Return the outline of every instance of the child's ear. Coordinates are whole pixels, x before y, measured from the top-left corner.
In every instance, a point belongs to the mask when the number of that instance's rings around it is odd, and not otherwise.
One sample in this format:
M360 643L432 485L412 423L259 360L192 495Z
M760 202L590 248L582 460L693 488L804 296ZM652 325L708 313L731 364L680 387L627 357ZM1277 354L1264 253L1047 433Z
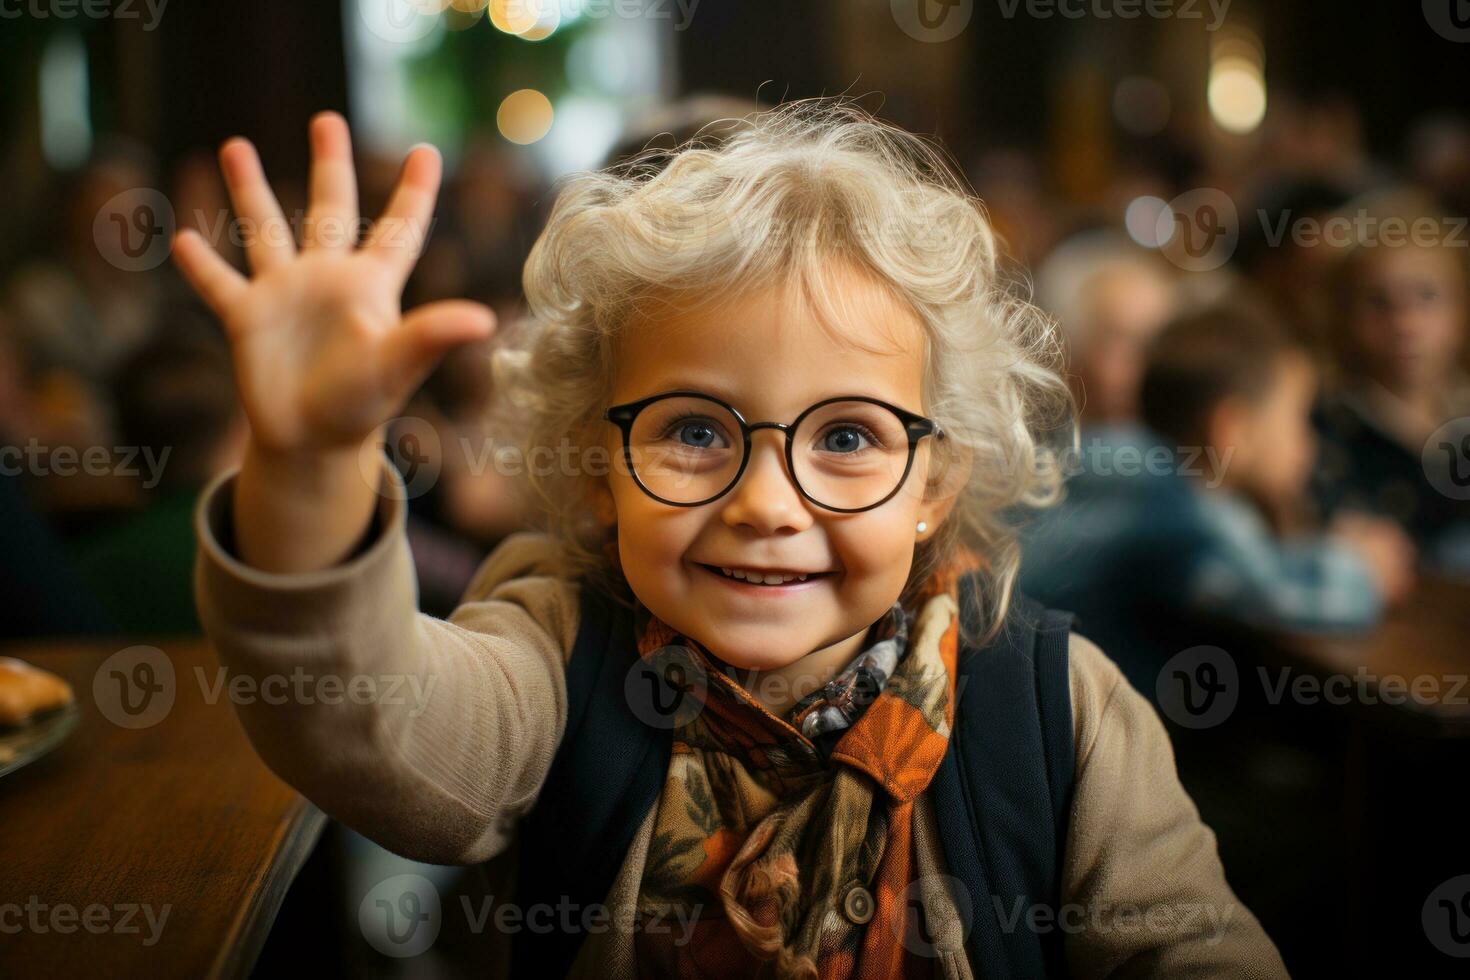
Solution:
M919 513L919 520L924 522L925 530L916 532L915 542L920 542L932 537L952 511L958 499L958 495L953 495L941 501L926 501L921 507Z
M1229 396L1222 399L1208 412L1203 434L1208 447L1223 451L1240 446L1246 437L1246 429L1250 421L1252 406L1244 399L1237 396Z
M952 437L934 440L934 447L931 451L923 499L919 508L919 519L926 524L926 531L919 532L917 540L923 540L932 535L949 515L958 501L963 490L968 486L974 463L974 451L970 445Z
M963 441L947 433L943 438L933 437L930 441L926 479L924 487L925 501L941 502L948 500L952 507L954 498L968 485L974 465L974 451L968 440Z
M605 528L610 528L616 525L617 517L615 502L609 486L605 478L599 478L590 489L591 502L594 514L599 523Z

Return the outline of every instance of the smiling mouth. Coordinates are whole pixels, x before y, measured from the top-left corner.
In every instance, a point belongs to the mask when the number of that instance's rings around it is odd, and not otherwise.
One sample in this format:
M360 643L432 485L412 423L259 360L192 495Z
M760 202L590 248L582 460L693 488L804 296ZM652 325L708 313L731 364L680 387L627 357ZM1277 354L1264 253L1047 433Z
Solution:
M761 579L749 578L745 573L733 568L727 571L721 567L695 562L697 566L731 585L752 588L776 591L791 590L811 585L834 574L833 572L806 573L799 575L782 574L778 575L772 573Z

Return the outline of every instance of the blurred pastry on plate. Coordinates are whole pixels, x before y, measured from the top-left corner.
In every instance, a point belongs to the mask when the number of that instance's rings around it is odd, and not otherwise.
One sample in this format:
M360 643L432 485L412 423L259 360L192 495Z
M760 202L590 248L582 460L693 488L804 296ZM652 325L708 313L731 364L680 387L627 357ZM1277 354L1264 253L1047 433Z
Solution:
M56 675L11 657L0 657L0 726L17 726L25 723L34 716L63 706L71 702L74 696L70 684Z

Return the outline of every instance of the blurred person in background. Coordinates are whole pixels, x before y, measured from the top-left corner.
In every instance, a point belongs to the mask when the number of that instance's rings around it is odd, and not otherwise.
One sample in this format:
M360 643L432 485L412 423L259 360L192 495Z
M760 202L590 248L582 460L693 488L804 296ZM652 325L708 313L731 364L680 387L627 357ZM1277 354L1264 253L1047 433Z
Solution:
M116 259L124 250L141 246L140 229L128 225L127 216L163 218L149 210L149 194L158 186L148 153L124 143L116 143L93 159L55 198L58 240L44 253L17 271L0 290L5 307L12 313L19 338L38 368L67 370L90 384L105 385L114 368L149 337L170 270L143 272L123 267Z
M1332 250L1300 234L1301 229L1317 227L1337 212L1351 196L1348 192L1335 184L1320 180L1289 180L1264 188L1258 195L1252 213L1256 219L1243 221L1240 244L1235 256L1248 282L1278 311L1293 334L1324 366L1331 362L1330 337L1336 315L1329 279L1332 262Z
M136 512L74 543L78 568L108 612L127 633L136 635L199 634L192 584L195 546L191 517L201 489L215 474L238 464L249 432L235 392L229 355L220 341L201 341L198 330L175 323L134 354L118 371L114 392L121 439L138 454L134 463L142 504Z
M1295 91L1274 89L1257 174L1273 181L1326 183L1355 194L1391 179L1391 171L1371 154L1365 141L1362 114L1353 99L1342 91L1308 82L1298 85Z
M1142 249L1115 231L1090 231L1063 242L1042 264L1037 276L1037 297L1040 305L1059 321L1067 349L1069 380L1073 386L1084 430L1100 427L1127 430L1137 423L1137 395L1146 347L1178 308L1179 293L1172 267L1156 253Z
M1199 614L1266 630L1356 629L1376 624L1386 604L1402 597L1410 586L1414 549L1392 523L1344 513L1330 534L1287 533L1285 519L1302 501L1316 449L1309 418L1317 374L1308 354L1280 326L1253 310L1218 308L1186 315L1167 327L1150 347L1138 397L1145 427L1137 445L1084 443L1081 471L1069 482L1067 501L1032 528L1021 588L1049 603L1072 608L1096 642L1114 638L1113 654L1137 688L1153 695L1160 667L1181 646L1178 628ZM1139 622L1156 624L1140 641Z
M8 640L59 635L112 633L116 628L71 564L63 543L34 508L28 494L24 447L28 439L46 428L42 408L37 404L30 369L7 321L0 315L0 596L0 637Z
M1188 543L1194 552L1181 592L1186 605L1253 625L1290 630L1360 628L1375 624L1385 606L1404 597L1412 583L1413 547L1391 523L1360 514L1342 513L1328 535L1295 533L1290 520L1306 492L1317 449L1309 418L1317 387L1317 372L1308 355L1276 322L1240 310L1216 309L1187 317L1171 326L1151 349L1139 399L1146 424L1176 449L1201 449L1202 473L1179 467L1196 505L1185 516Z
M1114 230L1091 230L1066 239L1044 262L1037 275L1037 302L1059 322L1068 360L1067 377L1078 406L1082 454L1069 478L1064 503L1025 526L1020 585L1028 594L1076 613L1083 630L1118 661L1134 686L1152 696L1151 670L1159 652L1142 648L1137 623L1149 615L1150 596L1139 587L1151 577L1114 572L1136 568L1141 557L1166 554L1147 544L1156 540L1148 528L1130 526L1152 496L1175 488L1144 476L1120 482L1110 461L1118 455L1140 459L1155 438L1143 428L1138 415L1138 391L1148 347L1182 302L1174 268L1156 252L1149 252Z
M90 447L109 447L113 440L113 411L106 391L71 367L59 365L34 343L34 335L18 328L19 318L0 310L0 390L0 443L25 455L26 463L10 470L28 504L62 538L105 520L111 514L136 505L138 487L132 482L76 464Z
M1430 115L1416 124L1408 139L1408 167L1410 180L1443 203L1445 211L1458 215L1470 215L1470 122L1464 116L1452 113Z
M1313 487L1321 507L1327 515L1345 509L1372 511L1400 523L1418 544L1428 565L1461 575L1470 574L1470 376L1464 367L1466 322L1470 319L1470 236L1463 219L1444 215L1427 196L1408 190L1390 190L1352 202L1340 213L1355 238L1338 253L1330 284L1337 306L1332 342L1336 358L1332 380L1314 416L1323 448Z
M26 364L31 411L27 422L10 424L18 443L34 439L44 459L59 453L82 456L101 447L112 447L118 438L111 386L119 368L153 336L161 311L176 301L192 304L175 271L166 264L147 266L148 249L171 229L151 154L124 139L109 137L84 168L63 180L51 206L60 217L53 224L55 240L37 249L34 257L0 284L0 303L11 321L17 352ZM32 502L60 536L68 537L100 527L116 513L137 505L137 483L85 468L65 478L30 479L28 488ZM208 214L208 194L186 193L180 198L191 215L201 208L217 232L226 214ZM177 190L197 191L186 166L179 171ZM216 232L210 240L228 239Z

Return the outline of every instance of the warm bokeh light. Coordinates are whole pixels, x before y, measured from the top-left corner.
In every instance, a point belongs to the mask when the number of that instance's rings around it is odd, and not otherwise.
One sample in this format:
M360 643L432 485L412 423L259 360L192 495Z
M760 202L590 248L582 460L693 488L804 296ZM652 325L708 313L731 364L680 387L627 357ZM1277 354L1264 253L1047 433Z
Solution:
M536 13L536 20L532 26L519 35L523 41L541 41L551 36L558 29L562 18L560 0L521 0Z
M1212 117L1221 128L1234 134L1247 134L1256 130L1264 119L1267 106L1267 93L1265 80L1259 65L1245 59L1231 56L1219 59L1212 65L1208 87L1208 103Z
M524 34L537 24L537 8L531 0L490 0L490 22L508 34Z
M503 32L514 35L522 35L536 28L543 18L543 8L553 5L540 0L489 0L489 17L494 26Z
M552 126L554 115L552 105L546 95L534 89L522 89L508 95L499 106L496 117L497 127L502 135L509 141L524 145L537 142L545 136Z

